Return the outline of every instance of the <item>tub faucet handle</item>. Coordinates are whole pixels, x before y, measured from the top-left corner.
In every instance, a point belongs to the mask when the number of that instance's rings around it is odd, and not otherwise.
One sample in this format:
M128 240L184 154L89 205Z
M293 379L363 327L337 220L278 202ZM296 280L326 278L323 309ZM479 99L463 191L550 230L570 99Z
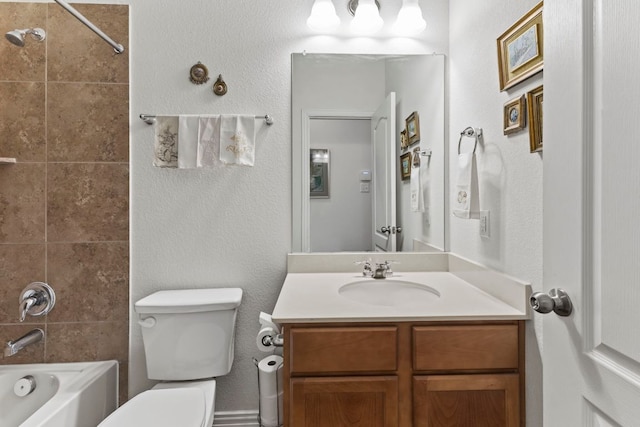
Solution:
M28 314L32 316L42 316L48 314L55 305L55 293L51 287L47 284L42 282L32 282L23 290L19 299L20 322L23 322Z

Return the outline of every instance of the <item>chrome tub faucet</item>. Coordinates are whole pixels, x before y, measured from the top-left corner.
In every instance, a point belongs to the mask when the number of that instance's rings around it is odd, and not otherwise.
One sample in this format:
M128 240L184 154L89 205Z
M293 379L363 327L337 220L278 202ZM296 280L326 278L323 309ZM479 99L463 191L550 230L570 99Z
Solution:
M55 305L55 293L51 287L47 284L42 282L32 282L22 292L19 300L20 308L19 306L20 322L23 322L28 314L32 316L42 316L48 314Z
M4 351L4 358L9 357L14 355L23 349L28 346L39 342L43 340L45 335L43 329L36 328L14 341L9 341L6 345Z

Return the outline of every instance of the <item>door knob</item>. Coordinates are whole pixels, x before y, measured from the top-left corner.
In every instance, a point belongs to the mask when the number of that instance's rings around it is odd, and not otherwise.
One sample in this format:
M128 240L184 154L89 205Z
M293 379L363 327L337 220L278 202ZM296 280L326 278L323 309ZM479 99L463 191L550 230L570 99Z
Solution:
M538 312L544 314L554 311L558 315L563 317L568 316L572 313L572 303L567 293L561 289L551 289L548 294L541 292L537 292L531 295L530 300L530 304L533 309Z
M390 234L391 232L391 227L382 226L380 230L381 233L386 234Z

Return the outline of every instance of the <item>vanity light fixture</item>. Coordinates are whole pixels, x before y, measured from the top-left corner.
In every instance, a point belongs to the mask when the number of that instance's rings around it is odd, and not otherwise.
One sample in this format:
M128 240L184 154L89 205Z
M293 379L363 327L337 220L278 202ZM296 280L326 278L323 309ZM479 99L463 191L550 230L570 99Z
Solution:
M421 32L426 28L426 22L422 15L422 11L418 3L418 0L403 0L402 5L392 29L394 33L407 36L419 34Z
M370 35L374 34L380 30L384 24L383 20L380 16L378 6L374 0L358 0L355 8L354 17L350 25L351 31L356 34L361 35ZM350 0L350 9L351 11L351 6L354 0Z
M313 3L311 14L307 20L307 26L313 30L322 32L336 29L340 25L340 20L333 5L332 0L315 0L314 5Z
M350 24L351 31L358 35L371 35L376 33L383 27L384 22L379 13L380 5L379 0L346 0L349 13L354 16ZM419 0L403 0L401 9L391 30L397 35L406 36L417 35L426 28L426 22L423 17L419 4ZM341 22L337 14L332 0L315 0L307 24L312 29L319 32L329 32L337 28Z

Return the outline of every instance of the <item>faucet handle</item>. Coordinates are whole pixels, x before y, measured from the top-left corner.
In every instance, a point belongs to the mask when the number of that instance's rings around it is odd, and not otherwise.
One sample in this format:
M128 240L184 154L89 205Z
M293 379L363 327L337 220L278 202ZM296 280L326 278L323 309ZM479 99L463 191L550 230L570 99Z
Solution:
M32 316L42 316L48 314L54 306L56 300L54 291L48 284L41 282L32 282L23 290L19 299L20 321L23 322L28 314Z
M363 265L363 273L362 271L363 276L369 276L372 274L371 259L360 261L355 261L354 264L359 265Z

